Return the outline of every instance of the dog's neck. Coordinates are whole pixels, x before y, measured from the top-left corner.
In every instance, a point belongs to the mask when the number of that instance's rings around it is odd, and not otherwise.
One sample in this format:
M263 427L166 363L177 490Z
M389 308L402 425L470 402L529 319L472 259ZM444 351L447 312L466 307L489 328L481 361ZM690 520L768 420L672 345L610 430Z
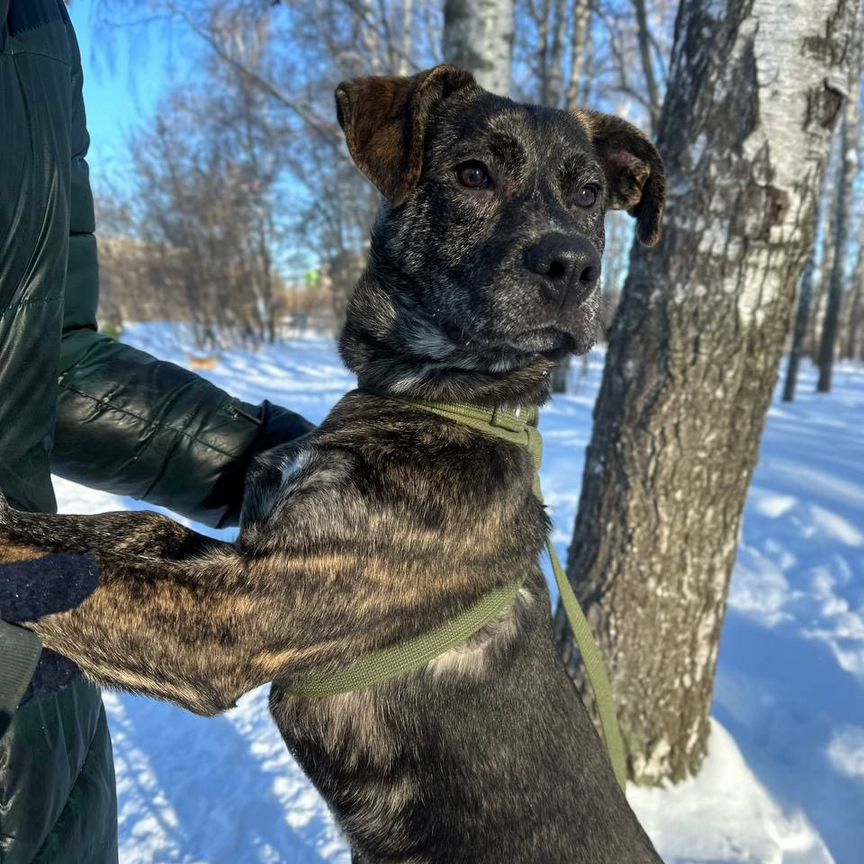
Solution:
M552 372L557 360L541 354L519 353L505 349L482 349L456 343L437 328L424 309L410 299L412 294L395 290L381 278L371 262L355 287L348 307L345 326L340 341L340 353L348 368L357 374L361 387L424 401L458 403L488 407L540 406L549 398Z

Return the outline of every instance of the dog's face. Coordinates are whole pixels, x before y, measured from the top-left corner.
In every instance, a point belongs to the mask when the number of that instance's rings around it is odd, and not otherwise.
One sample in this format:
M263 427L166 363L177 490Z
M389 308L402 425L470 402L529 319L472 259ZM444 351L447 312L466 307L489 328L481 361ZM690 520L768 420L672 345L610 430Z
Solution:
M664 200L664 170L656 149L636 128L618 118L591 112L573 113L513 102L482 90L468 73L451 66L442 66L409 78L377 76L344 83L336 90L338 113L353 160L387 199L374 234L371 256L379 276L398 293L394 301L410 312L396 325L413 330L411 337L433 359L468 368L472 362L493 372L519 367L524 358L586 351L594 341L606 209L628 209L637 219L639 239L648 244L657 241Z

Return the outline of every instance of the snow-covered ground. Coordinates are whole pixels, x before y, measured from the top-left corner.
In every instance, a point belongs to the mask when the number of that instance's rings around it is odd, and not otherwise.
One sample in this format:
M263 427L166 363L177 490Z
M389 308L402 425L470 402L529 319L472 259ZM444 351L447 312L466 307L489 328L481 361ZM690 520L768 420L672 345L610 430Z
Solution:
M630 799L667 863L861 864L864 853L864 369L844 367L835 372L835 392L826 398L813 395L814 374L805 368L797 403L772 407L749 500L720 654L710 755L700 776L666 790L630 789ZM122 694L105 694L114 740L120 808L121 861L125 864L176 862L219 864L349 862L349 855L323 804L287 753L268 716L264 689L249 694L226 716L205 720L159 703ZM331 340L309 337L262 349L261 353L229 352L207 377L242 398L256 402L265 397L319 421L354 381L342 368ZM555 521L554 539L562 556L566 551L579 494L584 450L590 433L591 411L602 368L602 355L595 354L584 370L575 362L570 396L558 397L543 413L541 425L547 445L542 484ZM177 328L147 324L129 329L125 340L165 358L186 364L190 348ZM57 481L58 498L65 513L141 507L140 503Z

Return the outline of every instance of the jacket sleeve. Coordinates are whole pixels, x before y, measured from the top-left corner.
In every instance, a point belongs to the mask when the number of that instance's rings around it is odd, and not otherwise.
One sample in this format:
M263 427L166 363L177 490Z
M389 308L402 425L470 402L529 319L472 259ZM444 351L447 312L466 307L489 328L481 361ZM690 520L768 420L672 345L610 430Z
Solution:
M300 416L265 402L257 407L240 401L189 371L97 334L98 270L93 204L85 156L89 144L81 90L81 62L73 64L72 149L70 234L56 429L51 469L58 475L103 490L147 500L217 528L237 521L246 469L257 452L306 433L313 427Z

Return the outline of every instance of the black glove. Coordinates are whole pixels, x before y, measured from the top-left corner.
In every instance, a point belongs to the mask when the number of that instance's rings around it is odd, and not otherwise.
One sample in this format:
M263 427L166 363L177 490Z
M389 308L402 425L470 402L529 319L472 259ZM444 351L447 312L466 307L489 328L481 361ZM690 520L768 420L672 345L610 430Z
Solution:
M74 608L86 599L99 584L98 568L92 559L79 555L55 554L38 560L0 565L0 618L10 623L30 622L45 616ZM21 703L55 692L81 673L72 661L46 649L42 653L35 674Z

